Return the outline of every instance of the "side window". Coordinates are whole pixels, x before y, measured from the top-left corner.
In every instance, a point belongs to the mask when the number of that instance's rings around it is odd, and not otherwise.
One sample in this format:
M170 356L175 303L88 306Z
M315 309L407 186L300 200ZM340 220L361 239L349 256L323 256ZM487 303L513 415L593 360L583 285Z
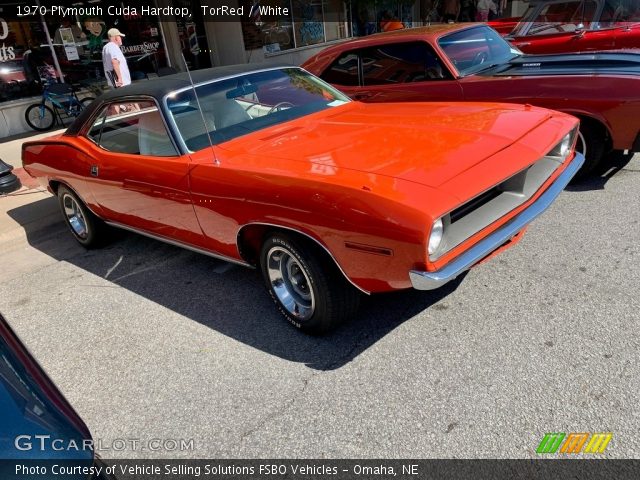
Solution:
M359 86L358 75L358 56L354 53L348 52L343 54L328 67L321 76L322 79L329 83L338 85L351 86Z
M177 156L177 152L166 129L160 113L154 102L148 101L141 101L137 102L112 104L106 107L87 134L91 139L106 150L118 153L160 156Z
M447 74L440 61L427 44L423 42L412 42L383 45L363 50L361 55L363 74L363 82L365 86L417 82L447 78Z
M88 130L87 137L94 141L96 144L100 144L100 137L104 123L105 118L106 108L104 108L100 114L93 123L92 127Z
M635 22L640 21L640 2L630 0L627 2L621 2L618 4L607 2L605 3L598 27L601 28L607 28L616 27L618 22Z

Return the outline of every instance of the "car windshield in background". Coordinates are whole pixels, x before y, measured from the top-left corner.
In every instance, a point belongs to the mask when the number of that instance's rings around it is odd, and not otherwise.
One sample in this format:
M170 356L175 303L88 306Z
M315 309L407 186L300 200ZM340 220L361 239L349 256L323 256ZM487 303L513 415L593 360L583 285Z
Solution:
M598 8L598 3L594 0L568 0L563 2L537 3L530 5L521 20L512 33L513 36L528 35L544 35L561 33L566 32L573 32L578 29L592 26L591 22ZM610 7L607 5L605 9Z
M201 85L196 87L198 99L203 112L198 111L198 105L192 88L167 96L167 106L189 151L197 151L209 145L209 135L214 145L222 142L307 115L349 102L349 98L318 78L298 68L283 68L242 75Z
M520 51L508 43L494 30L488 27L478 27L456 32L438 39L438 44L457 69L461 76L466 76L478 72L491 66L503 64L520 55Z

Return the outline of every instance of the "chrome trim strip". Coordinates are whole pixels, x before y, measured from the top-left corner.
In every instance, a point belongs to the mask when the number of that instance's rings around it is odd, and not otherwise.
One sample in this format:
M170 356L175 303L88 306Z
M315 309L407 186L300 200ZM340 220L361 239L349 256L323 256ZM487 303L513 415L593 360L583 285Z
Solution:
M432 290L442 286L470 268L498 248L524 228L547 209L559 195L584 163L584 157L577 152L575 157L560 175L537 200L502 227L482 240L438 271L431 272L411 270L409 275L413 288L420 290Z
M175 246L218 259L250 268L255 269L254 266L246 262L222 255L218 254L187 244L160 236L116 222L110 221L105 221L108 225L132 232L138 234Z
M236 235L236 243L238 250L238 254L241 255L239 248L239 235L243 228L253 225L260 225L273 227L288 230L302 235L310 239L324 250L330 257L348 282L361 292L367 295L371 295L371 292L363 289L357 285L348 277L331 252L315 238L305 233L290 227L263 222L251 222L240 226Z

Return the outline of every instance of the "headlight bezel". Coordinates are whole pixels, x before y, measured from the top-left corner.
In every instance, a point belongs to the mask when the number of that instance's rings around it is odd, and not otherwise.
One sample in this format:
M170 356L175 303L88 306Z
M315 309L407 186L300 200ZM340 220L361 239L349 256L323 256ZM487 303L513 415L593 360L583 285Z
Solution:
M566 160L571 153L575 150L575 146L577 135L578 129L576 128L569 132L562 138L558 144L556 144L546 156L561 159L562 161Z
M443 217L439 217L432 223L427 242L427 253L430 260L436 254L443 245L445 223Z

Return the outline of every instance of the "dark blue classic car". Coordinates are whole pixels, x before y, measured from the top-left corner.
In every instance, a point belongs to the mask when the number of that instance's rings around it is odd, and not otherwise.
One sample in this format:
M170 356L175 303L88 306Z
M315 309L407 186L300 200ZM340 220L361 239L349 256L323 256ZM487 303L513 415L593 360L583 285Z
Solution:
M103 466L94 456L92 437L86 425L35 360L2 316L0 316L0 479L79 480L106 480Z

